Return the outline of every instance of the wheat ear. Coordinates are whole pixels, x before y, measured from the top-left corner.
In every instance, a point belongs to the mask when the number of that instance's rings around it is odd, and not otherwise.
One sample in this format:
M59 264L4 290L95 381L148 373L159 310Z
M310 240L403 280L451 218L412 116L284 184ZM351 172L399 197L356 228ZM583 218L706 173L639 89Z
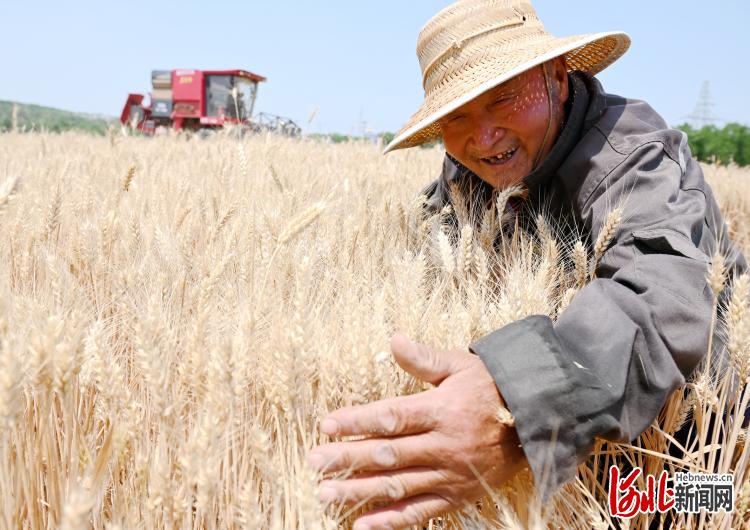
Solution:
M727 347L732 361L739 375L739 380L744 382L750 363L750 351L748 351L748 337L750 333L750 324L747 319L747 303L750 292L750 276L742 274L734 280L732 287L732 293L729 301L727 315L727 332L728 336Z
M503 227L510 222L514 215L513 211L508 211L508 202L511 198L523 196L525 192L524 188L515 185L504 189L499 192L496 199L496 210L500 226Z
M122 186L123 192L128 192L133 180L135 176L136 168L133 164L128 169L124 180Z
M314 204L291 221L280 234L277 240L278 245L283 245L292 239L297 235L303 231L319 217L326 207L325 202L321 201Z
M622 207L618 207L609 213L601 230L596 240L594 247L594 255L591 264L590 276L595 278L595 272L600 260L612 241L622 219Z
M714 254L708 274L708 283L717 299L723 289L727 278L727 274L724 256L718 251Z
M62 191L60 186L58 185L51 201L49 205L45 219L44 234L47 241L51 240L54 234L59 226L62 202Z
M456 265L456 261L451 243L448 236L445 231L441 229L437 235L437 244L443 269L450 277L455 271Z
M0 212L8 204L13 197L15 192L18 181L18 177L10 177L3 182L0 186Z
M471 225L466 225L462 227L460 238L460 245L458 253L458 270L466 280L470 277L473 266L474 259L473 242L473 229Z
M579 289L585 285L588 274L588 255L582 241L578 240L575 244L572 250L576 284Z

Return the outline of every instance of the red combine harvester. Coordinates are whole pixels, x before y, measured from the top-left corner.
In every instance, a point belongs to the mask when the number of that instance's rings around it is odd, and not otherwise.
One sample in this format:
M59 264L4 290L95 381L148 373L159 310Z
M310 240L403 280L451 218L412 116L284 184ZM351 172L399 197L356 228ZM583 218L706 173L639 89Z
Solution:
M243 70L213 70L209 71L179 69L170 71L158 70L152 71L152 89L148 104L144 106L144 95L130 93L120 117L121 124L140 130L145 134L152 136L159 128L194 131L216 129L228 123L242 126L254 131L274 131L290 136L300 136L301 128L290 119L265 113L253 115L259 82L267 81L265 77Z

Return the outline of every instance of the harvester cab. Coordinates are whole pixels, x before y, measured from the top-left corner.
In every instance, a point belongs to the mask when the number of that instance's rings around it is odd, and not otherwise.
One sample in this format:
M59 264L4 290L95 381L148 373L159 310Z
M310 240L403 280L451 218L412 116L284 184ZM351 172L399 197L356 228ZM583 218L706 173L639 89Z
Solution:
M156 70L151 73L152 89L148 106L143 104L144 96L139 94L130 94L121 115L121 124L140 130L146 134L153 134L159 130L169 128L190 130L209 129L221 127L228 123L235 124L252 130L269 129L265 113L262 120L254 121L254 111L259 83L264 82L266 78L245 70L213 70L209 71L178 69L169 71ZM293 126L278 130L284 134L298 137L302 130L292 122ZM278 123L286 123L292 120L276 117Z

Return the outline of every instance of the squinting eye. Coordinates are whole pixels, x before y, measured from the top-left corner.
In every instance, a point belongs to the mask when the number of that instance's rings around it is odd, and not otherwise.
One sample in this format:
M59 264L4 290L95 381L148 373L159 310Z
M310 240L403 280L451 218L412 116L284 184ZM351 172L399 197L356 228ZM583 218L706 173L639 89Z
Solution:
M511 102L514 98L514 96L503 96L495 101L492 106L496 105L499 105Z
M465 119L465 115L458 115L456 116L450 117L446 117L444 121L444 125L454 125L459 123Z

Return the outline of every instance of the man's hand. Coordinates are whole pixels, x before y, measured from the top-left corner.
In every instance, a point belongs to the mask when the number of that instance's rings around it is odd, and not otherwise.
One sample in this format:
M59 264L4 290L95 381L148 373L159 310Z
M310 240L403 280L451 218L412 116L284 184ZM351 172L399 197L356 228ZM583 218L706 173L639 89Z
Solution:
M466 350L438 351L410 341L407 337L396 333L391 341L392 353L401 367L415 377L433 384L436 388L414 395L388 399L365 405L343 408L330 414L321 421L321 431L330 436L367 435L368 439L326 444L312 450L307 459L315 469L329 472L349 470L355 473L348 480L326 480L321 483L320 497L323 501L353 503L374 501L384 506L359 517L353 529L399 528L423 522L444 512L461 508L487 493L476 473L490 486L498 487L526 464L515 430L499 419L503 403L491 376L480 359Z

